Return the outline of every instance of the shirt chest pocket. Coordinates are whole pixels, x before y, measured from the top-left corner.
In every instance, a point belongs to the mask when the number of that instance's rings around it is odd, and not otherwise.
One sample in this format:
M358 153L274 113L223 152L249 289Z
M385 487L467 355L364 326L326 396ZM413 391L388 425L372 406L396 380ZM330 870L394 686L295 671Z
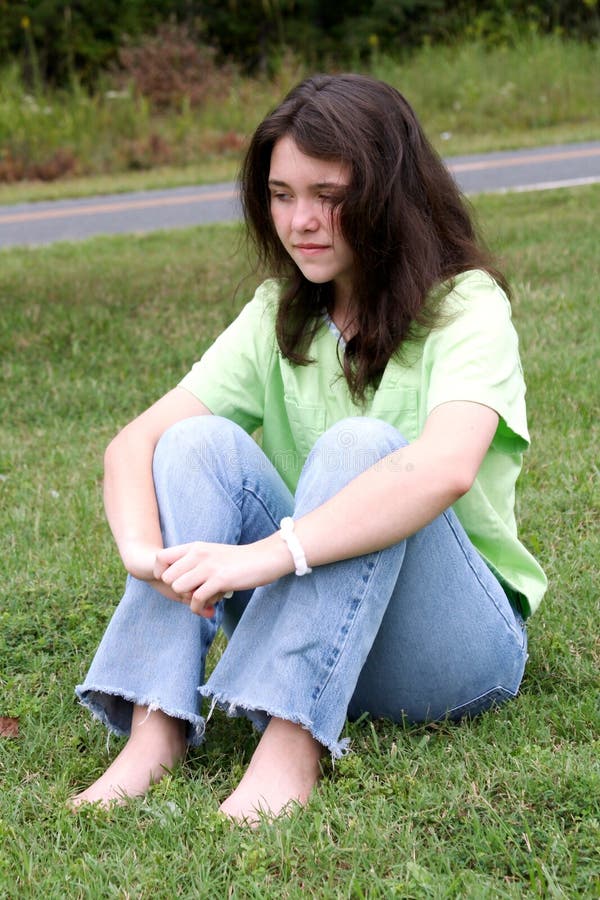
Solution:
M326 410L322 406L299 401L286 393L284 400L291 433L297 451L305 459L316 442L326 429Z
M420 430L419 423L419 396L416 388L397 385L388 385L378 390L372 403L370 415L375 418L381 419L394 427L410 442L414 441L419 435Z

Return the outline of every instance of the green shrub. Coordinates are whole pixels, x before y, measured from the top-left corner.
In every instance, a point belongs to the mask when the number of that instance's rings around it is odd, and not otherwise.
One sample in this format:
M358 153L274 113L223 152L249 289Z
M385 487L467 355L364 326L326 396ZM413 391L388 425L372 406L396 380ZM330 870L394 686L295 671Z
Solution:
M230 67L217 68L215 64L215 50L194 41L188 28L171 23L160 25L155 35L143 37L137 41L130 41L118 49L118 78L124 86L131 84L137 95L148 99L155 109L181 108L187 104L192 107L201 106L209 96L214 99L224 96L231 80L232 71Z

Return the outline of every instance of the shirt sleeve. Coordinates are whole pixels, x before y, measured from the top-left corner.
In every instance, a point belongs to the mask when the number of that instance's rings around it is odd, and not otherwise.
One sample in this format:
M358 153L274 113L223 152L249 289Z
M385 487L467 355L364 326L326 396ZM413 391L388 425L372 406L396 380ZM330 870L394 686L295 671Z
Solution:
M257 290L252 301L245 306L238 316L210 347L182 380L179 385L192 393L215 414L231 419L250 433L262 424L264 409L265 385L277 350L274 324L278 287L275 281L264 282Z
M440 309L441 322L428 336L424 350L424 364L428 371L427 415L438 405L451 401L470 401L488 406L498 413L500 420L494 441L497 448L508 452L523 451L529 444L525 402L525 385L519 355L517 334L512 323L510 302L498 284L486 273L476 271L459 278Z

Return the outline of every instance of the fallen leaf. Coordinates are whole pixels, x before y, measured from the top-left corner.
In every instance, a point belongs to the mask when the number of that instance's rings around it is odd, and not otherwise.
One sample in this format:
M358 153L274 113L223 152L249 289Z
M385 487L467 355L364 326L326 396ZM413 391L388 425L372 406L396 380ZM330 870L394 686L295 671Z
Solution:
M14 717L0 717L0 738L16 738L19 734L19 719Z

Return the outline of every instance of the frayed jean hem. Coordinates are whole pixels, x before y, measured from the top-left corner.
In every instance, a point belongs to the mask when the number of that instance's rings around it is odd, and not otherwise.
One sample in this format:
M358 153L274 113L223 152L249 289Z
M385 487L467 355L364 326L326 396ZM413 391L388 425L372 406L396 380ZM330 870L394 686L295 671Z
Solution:
M330 752L332 759L339 759L348 753L350 748L350 738L344 738L334 742L319 732L310 721L303 716L274 708L266 707L258 701L254 703L246 700L233 700L228 698L224 692L214 692L207 686L202 686L197 688L202 696L211 699L211 709L207 719L210 718L215 705L221 709L230 717L246 716L260 732L264 731L269 721L273 717L287 721L300 726L311 734L313 738Z
M103 687L76 685L75 693L81 705L88 709L94 717L98 720L113 734L120 737L129 737L131 729L119 724L110 714L107 709L107 698L113 698L144 707L150 712L159 709L171 718L180 719L186 723L186 740L189 746L194 747L200 746L204 740L205 730L205 720L203 716L167 707L160 700L149 698L141 698L120 689L112 689Z

